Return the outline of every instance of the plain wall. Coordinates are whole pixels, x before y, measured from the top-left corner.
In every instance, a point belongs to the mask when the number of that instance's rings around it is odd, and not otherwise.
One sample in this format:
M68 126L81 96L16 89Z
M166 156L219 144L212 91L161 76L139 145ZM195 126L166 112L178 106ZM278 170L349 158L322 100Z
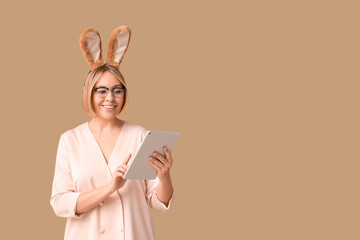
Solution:
M176 199L173 208L165 214L153 212L157 239L244 239L248 240L359 239L359 66L360 62L359 35L360 8L358 1L204 1L39 1L7 1L0 4L1 48L1 172L2 234L6 239L63 239L66 219L56 217L49 203L55 163L56 152L60 134L91 119L82 112L81 100L84 78L89 69L78 43L81 31L89 27L98 29L102 37L104 59L111 31L118 26L127 24L133 31L131 42L121 65L121 70L127 82L130 99L127 113L120 117L149 129L182 132L173 152L175 163L171 172L176 190Z

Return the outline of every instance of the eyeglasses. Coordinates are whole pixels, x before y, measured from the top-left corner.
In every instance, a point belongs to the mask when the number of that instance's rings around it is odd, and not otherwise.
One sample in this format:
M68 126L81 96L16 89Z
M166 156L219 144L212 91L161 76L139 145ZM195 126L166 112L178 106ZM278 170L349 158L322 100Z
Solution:
M105 98L107 95L110 89L106 87L96 87L98 88L93 88L94 92L95 91L97 97L101 98ZM111 90L115 98L119 98L123 97L127 89L123 88L112 88Z

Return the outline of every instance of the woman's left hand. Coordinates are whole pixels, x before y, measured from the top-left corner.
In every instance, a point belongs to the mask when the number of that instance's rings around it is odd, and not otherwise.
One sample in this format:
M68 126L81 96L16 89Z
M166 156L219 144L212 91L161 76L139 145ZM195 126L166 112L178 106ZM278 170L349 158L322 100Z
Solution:
M170 177L170 170L172 166L173 162L172 155L171 157L171 152L165 147L163 147L163 148L165 155L165 156L162 155L157 152L154 152L153 154L157 159L151 156L149 157L150 161L150 163L157 171L157 176L161 179L165 177Z

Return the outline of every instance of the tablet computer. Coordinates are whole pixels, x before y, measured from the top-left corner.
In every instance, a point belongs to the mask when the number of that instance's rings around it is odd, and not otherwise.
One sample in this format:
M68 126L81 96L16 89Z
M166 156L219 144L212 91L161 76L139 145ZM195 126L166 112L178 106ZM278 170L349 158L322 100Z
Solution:
M163 148L165 145L170 152L173 148L180 134L181 133L175 132L169 132L148 130L143 141L140 146L135 155L130 159L128 164L128 168L124 176L124 179L155 179L157 175L155 168L150 164L149 159L150 155L154 157L153 154L154 150L164 156Z

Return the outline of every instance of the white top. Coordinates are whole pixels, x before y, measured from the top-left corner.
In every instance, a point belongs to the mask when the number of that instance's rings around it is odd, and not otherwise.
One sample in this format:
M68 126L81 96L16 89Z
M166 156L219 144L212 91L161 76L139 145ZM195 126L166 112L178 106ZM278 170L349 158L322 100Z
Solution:
M167 208L157 197L156 190L159 180L128 180L122 188L113 193L96 207L79 215L75 215L77 199L81 193L97 188L109 183L116 168L130 153L135 154L146 133L146 129L136 124L125 121L113 151L107 163L99 146L89 127L88 122L82 124L73 129L67 131L61 135L58 147L50 203L56 215L67 218L64 240L77 240L81 239L92 240L107 239L111 240L116 239L134 240L143 239L149 240L154 239L154 228L148 206L160 211L167 211L171 206L174 199L174 193Z

